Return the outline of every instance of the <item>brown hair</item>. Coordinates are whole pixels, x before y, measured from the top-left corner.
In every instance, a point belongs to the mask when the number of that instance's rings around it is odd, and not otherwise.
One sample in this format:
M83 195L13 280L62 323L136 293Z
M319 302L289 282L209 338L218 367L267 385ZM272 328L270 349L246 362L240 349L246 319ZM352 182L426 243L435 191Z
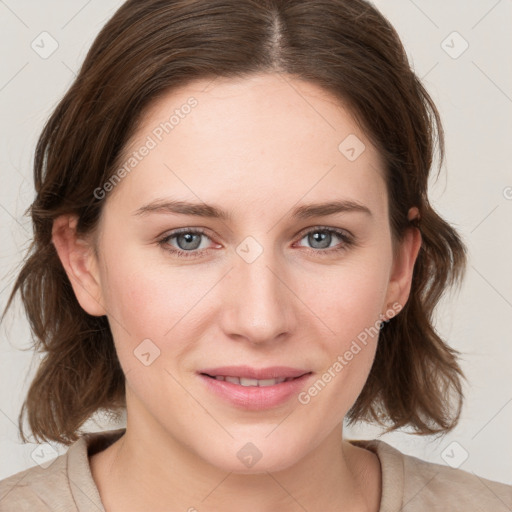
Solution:
M455 230L434 211L427 198L428 178L437 146L441 166L444 155L443 132L437 108L410 66L399 37L387 20L369 2L356 0L127 0L97 36L76 79L42 130L35 154L34 177L37 196L29 209L35 234L1 319L19 290L34 336L34 348L45 353L19 415L19 427L23 441L23 414L26 409L30 427L36 438L69 444L77 439L81 425L97 411L123 411L125 383L106 316L93 317L81 309L51 240L53 219L69 212L78 215L77 234L94 233L104 203L93 192L113 175L121 155L152 100L197 78L244 77L260 72L284 73L320 85L347 105L385 161L393 240L399 240L410 223L407 218L409 207L418 206L421 219L412 222L422 233L422 245L414 269L411 294L402 311L381 329L375 360L364 388L346 416L350 424L361 420L376 422L390 431L409 425L419 434L444 433L458 423L463 401L461 381L464 376L457 362L458 352L445 344L432 325L434 308L447 287L461 282L466 262L465 247Z

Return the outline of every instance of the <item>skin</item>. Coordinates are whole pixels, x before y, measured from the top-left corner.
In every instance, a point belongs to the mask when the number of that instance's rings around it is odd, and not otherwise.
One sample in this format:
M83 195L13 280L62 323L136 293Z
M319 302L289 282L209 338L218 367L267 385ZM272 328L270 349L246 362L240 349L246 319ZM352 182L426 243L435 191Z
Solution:
M414 264L422 241L418 229L410 228L393 254L386 188L380 156L346 109L320 87L285 75L261 74L246 78L195 82L165 95L150 107L125 152L139 148L160 123L193 96L199 103L107 196L95 236L80 239L75 234L76 218L64 215L54 221L53 241L82 308L92 315L107 315L126 380L127 433L107 449L90 457L91 471L107 511L156 510L263 511L336 510L378 511L381 494L381 474L378 456L343 439L343 419L364 386L376 353L376 336L305 406L294 397L281 406L261 411L241 410L208 392L196 372L207 367L244 364L259 368L278 364L314 371L315 381L346 351L360 332L373 325L393 304L404 305L409 295ZM134 216L135 211L152 200L169 198L214 204L232 214L231 220L162 213ZM352 211L300 220L289 215L295 206L341 199L355 201L367 207L372 214ZM194 258L180 258L165 250L187 247L185 240L173 238L162 247L157 241L178 228L204 228L206 232ZM348 246L333 233L329 247L345 247L325 256L325 246L306 235L317 228L337 228L350 232L356 242ZM351 133L364 142L366 150L352 162L337 147ZM133 353L142 341L149 338L160 350L160 355L147 367ZM248 264L235 250L250 235L264 250L256 260ZM263 455L252 468L244 467L236 453L250 441ZM409 219L417 215L417 209L410 209ZM97 243L98 258L91 249Z

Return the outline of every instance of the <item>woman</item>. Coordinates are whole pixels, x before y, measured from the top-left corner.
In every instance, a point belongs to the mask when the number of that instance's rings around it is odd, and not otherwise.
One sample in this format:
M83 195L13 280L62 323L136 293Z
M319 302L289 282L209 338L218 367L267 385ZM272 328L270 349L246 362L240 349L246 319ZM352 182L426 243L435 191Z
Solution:
M457 424L463 400L458 354L437 335L431 323L433 309L446 288L462 278L466 250L457 233L429 205L426 189L437 136L442 157L443 131L435 105L411 69L396 32L372 6L362 0L296 1L128 0L96 38L77 78L46 125L37 146L35 165L36 198L31 208L35 231L34 244L10 297L20 290L39 348L46 353L23 406L36 439L71 444L69 450L45 468L34 467L0 482L4 510L238 510L349 510L360 511L439 510L505 510L512 506L512 488L468 473L407 456L382 441L349 441L343 438L343 422L371 421L393 430L407 425L422 435L447 433ZM98 410L118 414L126 410L126 430L81 435L80 426Z

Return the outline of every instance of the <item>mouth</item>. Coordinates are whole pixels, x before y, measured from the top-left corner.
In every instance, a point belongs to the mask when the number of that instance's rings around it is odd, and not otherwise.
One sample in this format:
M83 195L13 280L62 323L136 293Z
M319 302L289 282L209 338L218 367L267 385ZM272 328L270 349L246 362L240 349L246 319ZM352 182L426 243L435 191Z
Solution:
M227 366L211 368L204 368L198 373L212 378L246 386L268 386L292 380L311 372L307 369L303 369L286 366L275 366L263 368L256 368L246 365L238 365L236 366Z
M215 376L204 373L200 374L205 376L219 381L223 381L247 387L254 386L263 387L274 386L274 385L295 380L312 372L309 372L297 377L281 377L266 379L257 379L233 376L215 375Z
M260 411L286 405L304 389L309 385L313 376L313 372L287 367L275 367L263 369L256 369L245 366L240 367L227 367L203 370L197 374L205 386L205 390L223 402L240 409L252 411Z

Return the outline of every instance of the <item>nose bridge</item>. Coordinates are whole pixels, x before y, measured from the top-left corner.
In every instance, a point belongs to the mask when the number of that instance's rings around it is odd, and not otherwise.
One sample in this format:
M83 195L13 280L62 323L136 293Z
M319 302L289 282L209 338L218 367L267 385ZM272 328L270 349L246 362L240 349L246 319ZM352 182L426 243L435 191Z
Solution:
M281 334L288 332L292 328L291 293L283 282L285 274L278 254L268 242L262 243L252 237L247 237L236 248L234 267L231 273L232 289L234 301L232 309L233 313L228 327L232 334L237 334L245 337L253 342L271 341Z

